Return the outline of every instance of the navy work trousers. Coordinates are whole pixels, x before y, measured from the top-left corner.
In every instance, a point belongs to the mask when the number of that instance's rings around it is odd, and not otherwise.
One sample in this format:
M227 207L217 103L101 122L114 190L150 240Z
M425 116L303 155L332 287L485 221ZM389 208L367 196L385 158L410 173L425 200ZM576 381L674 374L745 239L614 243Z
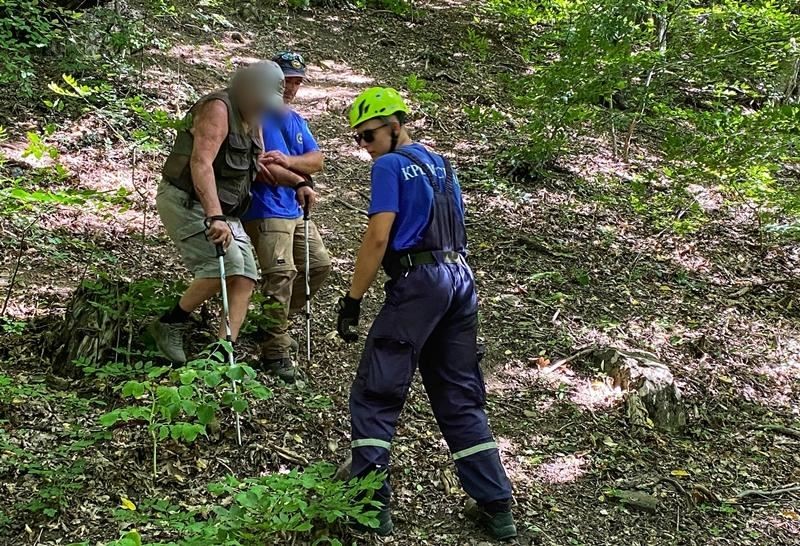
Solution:
M480 504L509 500L512 494L511 485L502 466L484 409L486 394L477 354L477 299L472 272L466 264L434 264L414 267L408 274L389 281L386 286L386 300L370 331L350 395L352 435L352 476L362 476L375 469L388 471L390 446L417 364L436 419L452 454L463 489ZM391 492L388 479L378 496L387 503Z

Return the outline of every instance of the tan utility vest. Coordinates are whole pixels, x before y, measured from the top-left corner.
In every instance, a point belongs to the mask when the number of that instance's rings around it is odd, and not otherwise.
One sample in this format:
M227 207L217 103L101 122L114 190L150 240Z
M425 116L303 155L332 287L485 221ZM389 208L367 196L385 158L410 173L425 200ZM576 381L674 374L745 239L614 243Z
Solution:
M257 160L262 148L245 130L243 120L227 88L208 94L197 101L187 114L183 128L179 129L172 149L163 167L162 174L165 180L196 198L191 172L190 161L193 149L194 138L191 132L193 114L204 104L211 100L221 100L226 104L228 113L228 134L221 146L213 162L213 168L220 204L225 215L238 217L245 213L251 202L251 186L257 174Z

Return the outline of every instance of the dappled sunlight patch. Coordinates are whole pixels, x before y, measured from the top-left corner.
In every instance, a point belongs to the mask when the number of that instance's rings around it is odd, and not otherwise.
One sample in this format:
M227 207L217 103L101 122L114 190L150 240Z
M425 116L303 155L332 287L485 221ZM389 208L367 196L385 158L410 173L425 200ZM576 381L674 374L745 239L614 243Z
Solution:
M244 45L231 41L214 44L178 44L171 47L166 54L190 65L203 65L209 68L217 70L224 74L228 74L237 66L242 66L265 60L255 57L245 56L235 57L230 54L237 49L242 49Z
M620 388L612 385L610 381L591 380L582 378L574 382L572 388L570 395L570 400L581 407L594 411L599 409L610 408L620 403L623 398L623 394Z
M582 453L558 455L552 459L539 465L534 472L534 476L541 482L547 484L562 484L576 482L588 472L590 465L590 461L586 455Z
M575 146L576 151L579 147L583 151L573 153L563 161L565 167L568 171L581 178L590 181L606 178L612 178L626 180L632 180L631 165L627 164L620 156L615 158L608 139L595 137L583 136L579 138L581 146Z
M695 200L695 201L705 213L711 213L720 210L724 204L724 197L717 188L712 188L695 184L688 184L686 190Z
M754 529L759 530L767 537L775 537L776 532L782 533L787 538L791 537L800 542L800 508L795 507L789 506L776 508L773 514L764 516L762 515L750 519L749 526ZM777 541L772 544L778 544Z
M679 266L683 270L705 275L709 274L715 267L713 263L707 258L699 254L695 242L688 242L673 249L670 254L672 262ZM724 281L724 279L718 276L717 281Z
M496 440L503 465L510 480L517 485L529 485L533 484L534 480L533 468L530 462L529 456L525 455L519 445L513 439L502 437L497 437Z
M502 437L496 438L503 463L509 477L516 485L524 485L547 484L551 485L571 483L579 480L589 471L590 461L586 453L564 454L560 453L550 458L542 453L542 449L546 449L552 442L552 437L534 435L527 441Z
M353 87L358 88L374 84L374 78L353 70L348 64L327 60L319 62L319 66L310 66L308 70L309 85L314 86L322 86L327 83L332 83L337 85L342 84Z
M102 239L118 239L137 234L141 234L143 225L141 213L133 210L118 211L112 212L107 210L97 209L93 212L91 207L74 208L62 206L57 208L40 219L39 223L42 228L53 231L69 233L74 236L82 236L97 242ZM157 227L151 223L147 228L147 234L151 235Z

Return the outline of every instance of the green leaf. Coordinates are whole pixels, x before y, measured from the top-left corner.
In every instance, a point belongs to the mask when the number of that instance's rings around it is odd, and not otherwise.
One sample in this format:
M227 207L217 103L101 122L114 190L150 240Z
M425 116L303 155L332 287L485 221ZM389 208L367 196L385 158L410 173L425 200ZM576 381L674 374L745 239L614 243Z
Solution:
M232 408L235 412L240 414L244 412L248 407L248 403L246 399L239 397L234 400L232 404Z
M198 375L196 370L191 370L191 369L187 371L180 374L180 381L182 385L188 385L192 384L195 379L196 379Z
M191 416L195 416L197 411L197 404L190 400L183 400L181 403L181 407L186 415Z
M197 409L197 417L199 422L204 425L207 425L213 421L217 409L213 406L208 404L201 404Z
M150 370L147 375L149 379L154 379L162 376L173 369L169 367L163 366L161 367L155 367Z
M226 376L235 381L241 381L245 376L245 372L242 366L238 365L235 365L230 367L226 373Z
M117 423L120 419L119 411L112 411L114 412L107 413L101 416L99 420L101 425L105 427L110 427Z
M184 423L178 423L170 426L170 437L174 440L180 440L183 435Z
M252 382L247 384L247 391L258 400L264 400L268 399L272 397L272 391L259 383L255 382Z
M192 443L198 436L198 435L205 432L205 426L195 424L189 425L188 424L183 426L182 433L183 439L187 442Z
M194 390L192 386L188 385L183 385L178 388L178 393L181 399L187 399L192 398L194 394Z
M125 383L123 387L121 392L123 396L131 396L135 398L139 398L143 396L146 389L147 384L145 383L131 380Z
M208 386L213 388L219 385L222 381L222 375L218 372L209 372L205 377L205 381Z

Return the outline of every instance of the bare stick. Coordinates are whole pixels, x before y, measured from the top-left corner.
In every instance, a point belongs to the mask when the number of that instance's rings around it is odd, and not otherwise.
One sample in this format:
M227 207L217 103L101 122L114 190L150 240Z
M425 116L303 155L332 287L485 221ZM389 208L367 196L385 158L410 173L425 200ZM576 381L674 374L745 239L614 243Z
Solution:
M367 211L359 208L352 204L335 196L334 201L339 203L343 205L347 208L364 216L368 216Z
M758 428L761 430L774 432L788 436L800 439L800 430L792 428L779 425L766 425Z
M744 490L735 497L740 500L750 497L762 497L764 498L778 496L789 493L800 491L800 484L788 484L788 485L772 490Z
M592 347L585 348L570 356L559 360L549 366L546 367L541 370L544 373L548 373L552 372L574 360L592 352L596 349L593 345Z
M24 243L29 232L32 228L44 214L47 211L43 211L23 230L20 241L15 266L10 279L2 309L0 312L0 316L4 316L6 312L21 263L23 252Z

